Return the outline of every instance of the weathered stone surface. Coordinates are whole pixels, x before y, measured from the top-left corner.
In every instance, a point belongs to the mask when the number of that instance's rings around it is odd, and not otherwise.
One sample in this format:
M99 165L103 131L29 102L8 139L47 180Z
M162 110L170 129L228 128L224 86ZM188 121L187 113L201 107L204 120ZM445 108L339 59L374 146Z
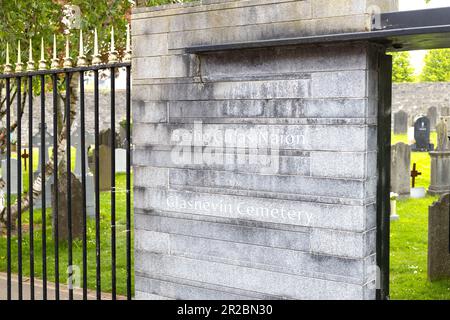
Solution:
M311 235L311 250L315 253L328 254L336 256L355 258L363 258L375 253L374 247L376 234L375 230L368 231L364 233L353 233L331 230L313 229Z
M100 130L111 128L111 95L109 91L105 90L101 90L99 93L99 124ZM85 94L85 124L86 132L93 135L95 131L94 102L94 94L93 90L86 89ZM117 84L115 95L116 105L116 129L118 132L120 125L120 121L126 117L126 92L123 87L122 89L120 84ZM53 97L51 92L46 94L45 103L45 116L47 120L47 129L51 134L53 131L53 121L51 121L53 114ZM22 141L28 141L28 108L25 108L22 120ZM33 135L37 134L39 130L39 126L36 124L40 123L41 117L40 112L33 112ZM40 106L41 102L41 96L35 96L33 104L35 106ZM80 123L79 117L81 112L77 112L74 123ZM64 102L60 100L59 105L64 107Z
M99 148L99 165L100 163L99 170L99 185L100 191L111 191L111 170L112 166L111 157L111 149L109 146L101 144ZM91 164L90 168L94 177L96 174L95 169L95 165Z
M394 134L406 134L408 130L408 114L404 111L401 110L401 111L394 113Z
M181 122L192 121L191 119L201 119L205 122L229 119L236 119L240 120L249 118L253 120L260 119L267 122L274 118L289 119L302 118L319 120L321 118L339 118L343 119L356 118L363 118L369 112L368 99L273 99L231 100L186 101L171 101L167 104L156 106L153 102L145 105L145 108L151 108L154 112L145 112L147 117L154 113L161 114L159 119L166 120L166 114L164 113L168 108L171 122ZM150 123L155 121L147 121Z
M347 198L363 198L366 196L364 183L358 180L342 179L321 179L292 176L255 175L248 173L241 174L206 170L171 169L169 172L169 185L173 188L180 187L182 190L185 187L192 187L207 188L211 192L215 192L211 189L216 188L223 190L231 190L229 189L252 191L262 191L280 193L313 195Z
M439 200L429 207L428 228L428 266L427 270L428 274L428 279L432 281L446 278L450 278L450 274L449 231L449 194L444 194Z
M18 170L18 163L17 159L11 159L10 165L11 183L11 194L16 194L17 196L19 184L18 182L20 181L20 185L22 192L23 190L23 180L18 178L17 174ZM1 163L1 176L5 183L8 183L7 176L7 161L6 159L2 159L0 163ZM6 187L4 191L6 194Z
M428 193L432 195L442 195L450 191L450 151L433 151L428 154L430 154L431 162L431 174L430 185L428 189Z
M364 282L364 262L357 259L350 259L325 255L312 255L308 252L300 252L287 249L283 249L245 244L195 237L190 237L178 235L171 235L166 244L170 246L170 254L173 255L187 257L195 259L261 269L271 271L314 277L319 277L330 280L343 281L358 284ZM153 250L150 244L146 251L149 252L157 252ZM247 258L251 256L251 261ZM146 237L150 238L150 234Z
M275 125L271 126L246 124L197 124L203 138L195 141L203 142L202 146L235 148L242 147L252 148L251 139L257 139L259 149L273 146L271 138L277 139L280 150L289 150L310 151L317 150L343 152L363 152L376 150L376 142L371 142L367 137L376 138L376 130L370 127L364 126L320 125ZM182 132L193 138L194 124L186 124L182 125L176 124L153 124L135 123L134 128L134 143L139 147L149 147L154 145L173 146L180 145ZM244 140L236 140L239 136L247 138ZM347 139L340 139L345 135Z
M196 216L185 214L180 215L169 212L153 212L146 214L137 213L135 219L136 224L142 230L154 231L169 234L174 234L214 239L232 242L251 244L269 247L282 248L307 252L310 250L310 236L308 230L297 228L295 230L277 229L272 224L271 229L268 224L256 226L254 222L249 222L249 226L245 225L243 221L239 224L231 219L217 219L212 218L212 221L202 220L196 219Z
M107 146L111 148L112 146L112 139L111 134L112 136L111 130L112 129L108 128L101 131L100 130L99 139L99 144L102 145ZM114 131L115 137L115 142L116 148L118 145L118 134L115 132Z
M409 195L410 191L410 187L411 155L411 149L409 145L402 143L398 143L391 147L391 191L400 195Z
M400 110L405 110L409 115L427 114L429 108L436 107L439 116L449 116L450 114L448 93L450 89L450 82L420 82L418 83L394 83L392 89L392 112L394 113Z
M287 297L292 297L298 299L357 299L362 297L363 287L359 285L300 276L239 266L235 266L216 262L202 261L175 256L164 255L142 252L136 252L136 271L147 275L166 276L185 279L196 282L201 286L202 283L213 283L219 286L224 286L244 290L249 290L276 296L280 298Z
M340 8L334 1L215 0L148 9L136 9L133 18L133 34L137 42L134 61L139 66L133 75L134 114L133 119L136 231L136 291L141 298L284 299L373 299L375 295L369 269L375 264L375 244L377 172L378 48L364 43L340 45L270 48L189 55L184 50L187 46L368 30L368 6L375 4L385 11L390 5L388 0L354 2L342 0ZM271 163L273 171L261 171L263 163L238 160L257 159L267 147L278 160ZM250 140L248 134L282 137L277 147L267 139ZM239 139L229 139L232 131L239 134Z
M430 122L430 127L432 131L434 131L439 118L438 113L437 107L433 107L435 106L428 108L427 113L427 117L429 118Z
M366 224L366 215L373 214L371 207L338 205L330 205L310 202L282 200L260 197L236 196L183 191L167 191L159 189L135 188L135 207L146 210L150 209L154 210L195 214L200 216L228 218L246 221L260 221L272 223L319 228L354 231L360 232L365 230L370 226Z

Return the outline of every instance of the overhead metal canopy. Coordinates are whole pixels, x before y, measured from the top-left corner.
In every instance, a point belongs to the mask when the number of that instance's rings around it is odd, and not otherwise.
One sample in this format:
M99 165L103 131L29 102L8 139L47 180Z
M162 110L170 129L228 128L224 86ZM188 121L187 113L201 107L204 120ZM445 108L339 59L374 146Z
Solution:
M201 53L215 51L231 50L292 45L311 44L319 44L343 42L364 41L368 41L385 45L388 51L402 51L432 49L445 48L450 48L450 7L441 8L398 12L384 13L377 17L373 16L372 30L367 32L344 33L303 37L299 37L231 43L215 45L203 45L186 48L186 52L191 53Z

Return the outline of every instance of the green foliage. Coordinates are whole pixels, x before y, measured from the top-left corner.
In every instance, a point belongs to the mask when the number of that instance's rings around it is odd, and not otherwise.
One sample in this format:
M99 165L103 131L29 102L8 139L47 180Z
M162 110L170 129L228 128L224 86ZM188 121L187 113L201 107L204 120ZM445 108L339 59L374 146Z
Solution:
M103 1L81 0L61 0L57 1L51 0L22 0L18 1L0 0L0 63L4 63L5 59L6 43L10 44L12 62L16 61L17 42L21 40L22 48L22 60L26 62L28 58L28 43L29 39L33 40L34 61L39 60L40 45L41 37L44 37L46 56L48 60L51 56L52 48L53 34L57 35L59 54L60 59L64 54L65 32L65 26L62 22L64 5L69 4L79 6L81 10L81 28L85 31L84 38L87 54L92 53L93 43L93 31L96 27L99 33L100 49L106 53L110 36L110 28L114 25L116 37L116 48L122 52L125 45L125 35L128 18L132 4L129 0L109 0ZM72 59L78 55L78 30L71 30L70 40Z
M393 58L393 82L414 82L414 69L411 65L409 52L398 52L392 54Z
M144 0L142 1L138 1L138 5L141 2L145 2L145 5L148 6L157 6L167 4L175 3L190 2L194 0Z
M425 57L425 65L421 75L421 80L425 82L445 82L450 81L450 49L441 49L437 50L430 50Z

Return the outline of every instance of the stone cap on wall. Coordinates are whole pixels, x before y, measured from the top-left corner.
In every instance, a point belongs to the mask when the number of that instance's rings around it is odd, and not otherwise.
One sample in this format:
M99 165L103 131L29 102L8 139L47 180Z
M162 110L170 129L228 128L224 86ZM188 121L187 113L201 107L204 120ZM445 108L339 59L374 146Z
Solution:
M164 6L134 9L132 17L132 32L134 37L153 35L162 38L167 34L166 39L157 39L166 42L168 50L180 50L193 46L218 44L286 38L370 31L371 27L371 16L375 5L381 12L394 11L398 8L397 0L245 0L205 0L203 1L164 5Z
M173 9L188 8L196 7L215 4L230 4L234 5L238 2L245 2L253 4L256 2L261 2L261 4L265 4L269 2L283 2L282 0L275 1L253 0L205 0L175 3L153 6L146 6L145 1L141 1L137 0L137 7L133 9L133 13L155 12ZM322 4L327 1L335 3L336 7L344 6L344 7L348 8L349 4L359 1L366 5L366 9L372 6L378 6L382 12L387 12L398 11L399 7L398 0L329 0L313 0L321 3ZM288 0L284 2L303 1L310 1L308 0Z

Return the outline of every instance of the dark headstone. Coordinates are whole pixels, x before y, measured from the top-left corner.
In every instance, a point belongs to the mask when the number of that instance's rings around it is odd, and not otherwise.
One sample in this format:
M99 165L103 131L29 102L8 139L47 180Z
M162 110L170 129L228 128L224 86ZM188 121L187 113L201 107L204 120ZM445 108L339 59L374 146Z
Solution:
M416 118L414 125L414 134L415 144L411 146L412 151L433 151L434 147L430 142L430 120L425 116L420 116Z
M105 145L100 145L99 152L100 173L99 180L100 180L99 187L100 191L110 191L111 187L111 170L112 166L111 157L111 148ZM95 168L95 156L91 159L93 160L91 169L94 176L96 175Z
M433 132L434 131L438 120L438 115L437 108L435 107L429 107L427 111L427 117L429 118L430 122L430 128Z
M433 203L433 205L429 207L428 228L428 277L430 281L447 278L450 278L450 267L449 238L449 194L445 194L438 201Z
M446 116L450 116L450 107L441 107L441 116L448 117Z
M82 225L83 221L82 198L82 185L75 175L71 173L71 206L72 228L72 235L73 239L81 238L83 233ZM58 178L58 240L68 240L68 220L67 187L67 173L62 173ZM52 207L56 208L54 192L54 185L52 185Z
M112 147L111 142L111 129L110 128L100 131L99 136L99 144L101 145L105 145L111 148ZM120 140L119 136L115 131L115 143L117 148L119 145L119 140Z
M411 151L410 146L404 143L398 143L392 146L391 151L391 191L396 193L400 195L410 195L410 177L411 155Z
M404 111L401 110L401 111L395 113L394 116L394 134L406 134L408 130L408 114Z

